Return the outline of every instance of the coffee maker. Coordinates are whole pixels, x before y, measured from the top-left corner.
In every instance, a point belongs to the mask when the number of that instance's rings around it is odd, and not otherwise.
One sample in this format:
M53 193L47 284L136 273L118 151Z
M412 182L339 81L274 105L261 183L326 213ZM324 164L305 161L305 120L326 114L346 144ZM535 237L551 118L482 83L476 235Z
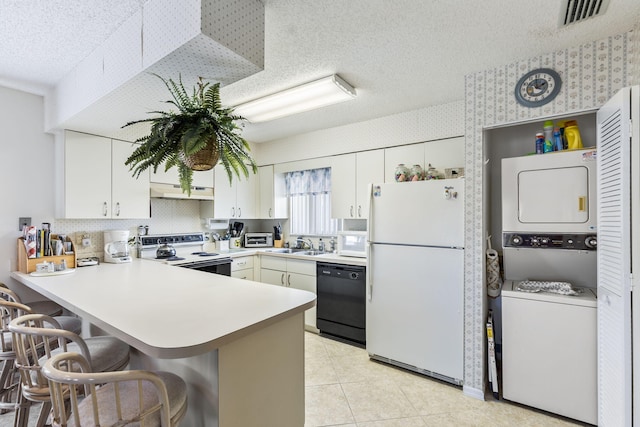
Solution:
M104 232L104 262L109 263L128 263L132 260L130 255L128 242L129 236L129 230L111 230Z

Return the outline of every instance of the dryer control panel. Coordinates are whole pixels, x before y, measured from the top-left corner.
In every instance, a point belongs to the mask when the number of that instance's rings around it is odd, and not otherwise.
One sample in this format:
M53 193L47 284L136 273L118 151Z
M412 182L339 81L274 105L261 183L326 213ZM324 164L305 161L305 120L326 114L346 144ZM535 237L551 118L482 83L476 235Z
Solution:
M541 248L548 249L556 248L561 249L597 250L597 236L594 234L562 234L540 233L523 233L503 232L503 247Z

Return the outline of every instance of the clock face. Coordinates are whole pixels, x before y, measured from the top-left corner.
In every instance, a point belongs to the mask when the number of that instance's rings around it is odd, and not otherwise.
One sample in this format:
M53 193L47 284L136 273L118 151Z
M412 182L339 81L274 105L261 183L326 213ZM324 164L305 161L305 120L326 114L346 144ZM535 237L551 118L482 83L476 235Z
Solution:
M561 80L559 74L553 70L549 69L537 69L529 72L520 78L515 88L515 96L517 101L521 104L528 107L537 107L546 104L555 98L559 93L561 86Z

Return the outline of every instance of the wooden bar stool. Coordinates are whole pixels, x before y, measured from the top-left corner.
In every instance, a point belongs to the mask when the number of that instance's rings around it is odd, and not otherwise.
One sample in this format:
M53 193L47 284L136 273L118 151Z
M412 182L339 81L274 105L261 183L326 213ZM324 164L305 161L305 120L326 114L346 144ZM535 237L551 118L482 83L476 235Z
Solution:
M187 391L185 382L175 374L160 371L156 372L138 370L102 373L93 373L87 361L82 355L75 353L63 353L54 356L46 362L43 368L44 377L48 378L51 390L53 409L53 424L64 426L118 426L131 424L152 427L176 427L184 416L187 408ZM70 402L70 411L68 415L65 404Z
M0 298L0 363L2 364L0 370L0 410L2 413L15 409L19 395L19 380L15 366L15 353L12 334L9 330L9 325L11 321L23 315L33 313L32 308L18 302L10 301ZM80 319L70 316L58 316L54 318L62 328L79 334L82 326Z
M41 300L37 301L33 301L24 305L28 305L33 313L45 314L51 316L60 316L63 312L63 308L55 302L48 300ZM19 303L23 303L17 294L6 286L4 283L0 282L0 298L5 300Z
M15 363L20 375L21 392L16 416L16 426L25 426L28 420L29 410L32 403L43 403L36 427L43 427L51 410L51 398L48 381L42 373L42 367L48 359L57 354L70 351L80 353L87 360L92 372L107 372L121 370L127 366L129 361L129 345L113 337L107 336L92 337L84 339L72 332L62 329L59 323L52 317L40 314L27 314L12 320L9 325L12 336L15 355Z

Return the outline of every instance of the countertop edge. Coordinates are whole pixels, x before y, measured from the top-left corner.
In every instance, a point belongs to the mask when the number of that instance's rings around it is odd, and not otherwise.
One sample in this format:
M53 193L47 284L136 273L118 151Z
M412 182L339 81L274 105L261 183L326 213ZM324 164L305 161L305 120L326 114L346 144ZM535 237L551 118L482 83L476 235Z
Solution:
M82 308L68 301L51 290L38 284L48 278L33 277L25 273L15 271L10 273L10 277L62 306L111 335L126 342L140 351L150 356L166 359L184 358L208 352L216 349L247 335L276 323L281 320L295 315L315 306L316 301L315 297L309 300L291 308L243 327L205 341L190 346L172 347L161 347L149 344L133 336ZM69 277L75 274L64 276Z

